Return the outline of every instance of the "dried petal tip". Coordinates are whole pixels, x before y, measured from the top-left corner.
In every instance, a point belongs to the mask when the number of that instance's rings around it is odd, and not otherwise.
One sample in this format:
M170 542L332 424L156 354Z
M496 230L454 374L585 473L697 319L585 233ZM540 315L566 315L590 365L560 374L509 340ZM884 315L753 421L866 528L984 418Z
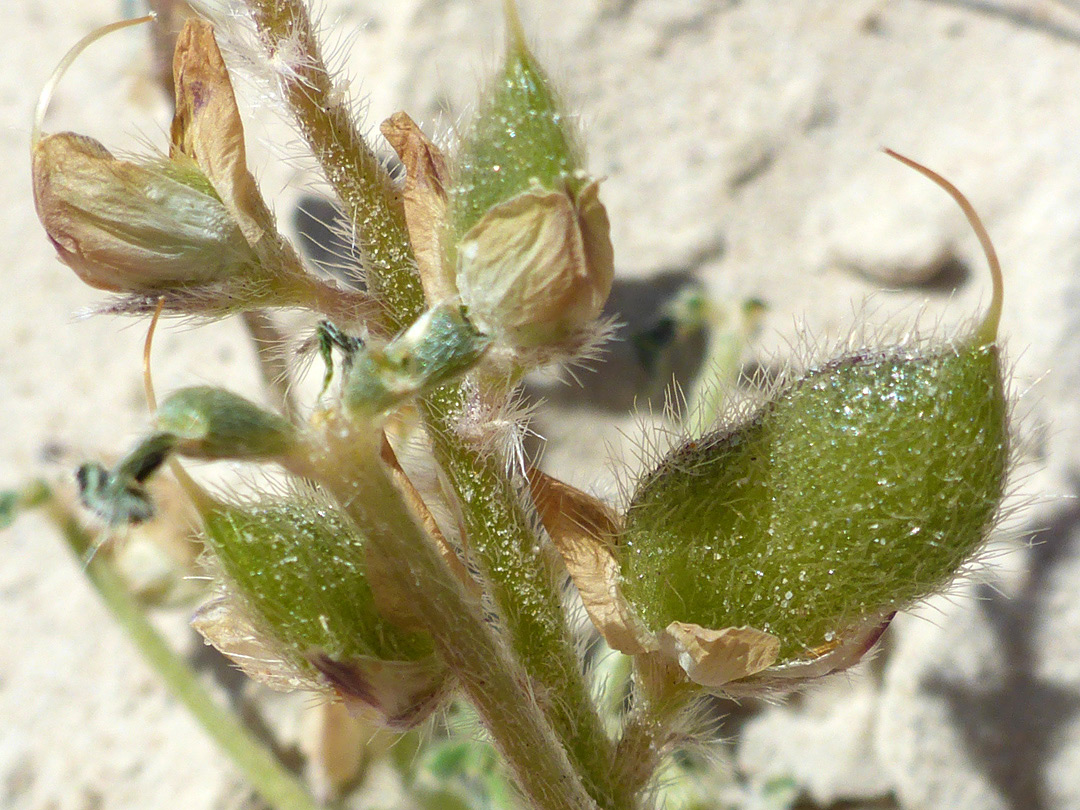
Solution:
M176 95L176 110L171 129L171 157L185 156L196 164L205 175L251 245L257 246L267 231L274 231L272 217L247 166L243 126L228 71L215 39L213 26L205 20L189 18L177 39L174 57L174 83Z

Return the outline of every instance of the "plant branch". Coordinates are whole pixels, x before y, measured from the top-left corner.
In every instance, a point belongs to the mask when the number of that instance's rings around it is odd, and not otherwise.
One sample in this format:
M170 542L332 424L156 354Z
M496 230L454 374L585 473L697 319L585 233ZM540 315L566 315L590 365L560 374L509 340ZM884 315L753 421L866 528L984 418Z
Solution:
M290 465L290 471L319 481L330 491L372 544L377 544L381 553L399 563L387 571L393 580L383 585L409 595L411 611L433 638L438 653L458 679L512 771L521 790L536 810L597 810L538 705L529 680L495 630L484 618L482 607L447 566L392 481L380 459L382 432L325 413L321 432L309 446L308 457Z
M693 689L687 687L682 671L673 663L656 654L648 654L634 656L633 673L634 685L632 706L617 747L617 777L627 789L636 792L643 790L669 751L677 720L688 705L694 693Z
M366 278L369 293L383 304L386 331L393 333L408 325L424 308L423 293L417 276L400 196L389 175L357 128L343 93L335 87L323 59L305 4L300 0L245 0L271 64L276 64L283 93L304 138L353 223L365 255Z
M291 421L296 422L299 413L292 389L292 382L286 356L287 339L270 314L263 310L249 310L241 313L241 319L255 350L263 382L273 401L274 406Z
M601 807L620 810L636 807L635 793L626 791L615 777L614 749L587 688L574 641L571 637L558 585L559 576L537 535L539 522L531 518L507 473L504 459L471 445L453 428L453 420L462 410L463 396L459 388L444 388L422 401L422 409L432 437L436 458L457 494L471 551L475 554L490 585L495 602L506 625L511 646L529 674L547 716L594 799Z

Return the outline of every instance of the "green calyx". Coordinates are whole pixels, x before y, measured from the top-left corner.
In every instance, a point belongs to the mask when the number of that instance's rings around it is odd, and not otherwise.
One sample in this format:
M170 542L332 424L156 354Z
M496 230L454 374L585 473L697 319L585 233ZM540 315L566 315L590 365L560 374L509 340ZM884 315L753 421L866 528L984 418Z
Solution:
M430 390L463 374L478 362L490 345L490 339L480 333L465 317L459 305L440 305L424 313L406 330L384 347L370 346L352 351L344 389L344 402L350 412L370 417L391 411L410 398Z
M239 596L258 629L266 631L295 667L312 673L312 657L344 663L364 656L389 661L414 661L430 655L433 647L427 634L401 631L379 614L368 578L364 538L332 506L301 496L243 507L222 505L203 513L209 543L234 595Z
M1003 496L1008 456L1007 405L995 346L965 346L917 354L893 353L843 358L807 375L776 397L744 426L685 443L640 484L629 510L621 560L623 593L653 631L675 620L711 628L750 626L780 637L780 664L830 643L848 627L941 589L982 544Z
M537 186L549 190L558 189L561 178L571 179L574 193L582 183L574 177L580 168L580 150L557 95L544 72L528 49L513 4L506 4L508 41L505 64L462 142L456 161L454 184L450 197L450 220L454 244L493 207Z

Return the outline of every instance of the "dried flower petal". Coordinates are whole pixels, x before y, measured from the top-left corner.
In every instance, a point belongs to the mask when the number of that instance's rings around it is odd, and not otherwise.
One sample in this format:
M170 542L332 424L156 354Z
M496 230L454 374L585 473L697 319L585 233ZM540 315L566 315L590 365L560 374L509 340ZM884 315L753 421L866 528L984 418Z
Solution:
M626 654L638 654L659 649L657 640L640 621L619 592L620 569L613 544L619 533L619 520L612 510L597 499L536 469L529 469L528 476L533 500L545 529L562 558L582 600L589 617L611 647Z
M611 288L614 270L607 215L597 196L598 182L588 182L575 197L568 189L550 191L535 187L493 207L465 234L458 247L457 287L471 319L483 333L502 338L515 347L529 348L561 343L577 335L600 315Z
M257 260L235 221L198 168L186 160L169 162L151 160L136 162L117 159L97 140L71 133L46 136L34 144L32 172L37 213L61 259L89 285L105 290L145 292L172 286L191 286L233 277L248 272Z
M450 180L445 156L406 113L398 112L382 123L381 132L400 158L406 170L403 198L406 221L419 276L429 305L435 305L455 296L457 292L452 279L445 269L442 238L447 226L447 190Z
M172 146L169 157L183 155L194 161L204 173L238 224L249 244L253 247L258 244L272 223L272 217L247 166L243 127L229 75L214 36L213 26L205 20L189 19L177 39L173 65L176 100L176 110L171 129Z
M710 688L721 688L733 681L761 672L775 662L780 648L780 640L774 636L749 627L714 629L707 629L691 623L671 622L661 636L661 651L677 661L692 681Z

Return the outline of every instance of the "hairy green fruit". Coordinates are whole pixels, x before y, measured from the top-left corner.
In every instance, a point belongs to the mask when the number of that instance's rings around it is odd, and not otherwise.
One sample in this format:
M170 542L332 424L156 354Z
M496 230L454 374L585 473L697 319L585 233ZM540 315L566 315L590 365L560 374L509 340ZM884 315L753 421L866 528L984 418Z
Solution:
M431 642L425 634L400 632L379 614L366 573L365 540L331 506L293 500L255 505L247 508L226 507L204 514L208 538L223 572L261 624L302 664L310 654L321 653L337 661L363 656L389 660L412 660L431 654Z
M513 6L507 3L509 41L505 65L465 137L456 158L450 202L451 227L456 241L474 226L488 210L536 186L549 190L559 188L563 179L573 177L581 168L580 149L550 81L527 48Z
M627 515L621 563L623 593L651 629L659 630L676 620L713 628L750 626L780 638L780 664L831 644L849 625L903 606L942 587L981 545L1002 499L1008 455L1007 406L994 345L938 349L925 354L899 352L845 357L810 373L782 392L744 425L683 444L640 484Z
M402 630L381 615L372 586L365 538L331 505L300 495L246 507L203 503L203 519L208 540L224 578L222 597L203 608L194 623L195 628L253 677L273 687L289 690L299 687L332 692L354 713L371 715L392 728L407 729L424 720L448 695L450 679L445 666L434 656L432 640L426 633Z

